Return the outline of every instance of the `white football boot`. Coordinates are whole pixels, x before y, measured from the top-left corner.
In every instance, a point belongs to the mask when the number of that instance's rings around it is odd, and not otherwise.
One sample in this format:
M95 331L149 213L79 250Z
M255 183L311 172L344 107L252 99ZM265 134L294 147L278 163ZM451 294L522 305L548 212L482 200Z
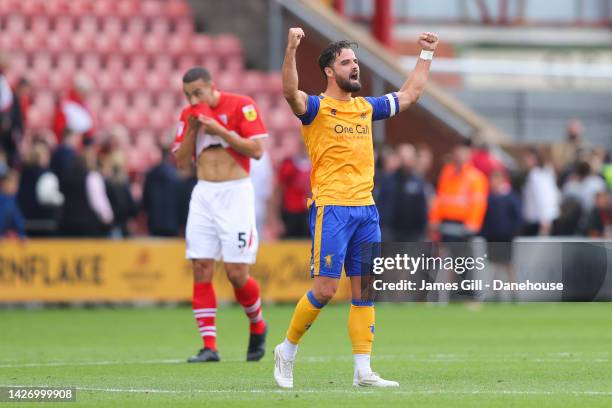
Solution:
M377 373L371 371L359 372L359 370L354 370L353 386L358 387L399 387L399 383L395 381L386 380L381 378Z
M294 359L288 359L282 354L281 349L281 343L275 347L274 352L275 367L274 368L274 378L279 387L289 389L293 388L293 371Z

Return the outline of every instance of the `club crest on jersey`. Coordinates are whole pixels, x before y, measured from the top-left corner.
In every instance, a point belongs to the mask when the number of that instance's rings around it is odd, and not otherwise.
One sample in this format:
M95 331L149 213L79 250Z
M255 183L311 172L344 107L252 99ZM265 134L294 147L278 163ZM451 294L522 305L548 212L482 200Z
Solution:
M336 109L332 109L331 111L331 115L335 115L334 116L337 114L337 110Z
M361 115L360 114L362 120L365 120L366 118L366 113L364 112L362 112Z
M247 105L242 108L242 111L245 117L248 121L253 121L257 119L257 112L254 106L255 105L249 104L251 105Z

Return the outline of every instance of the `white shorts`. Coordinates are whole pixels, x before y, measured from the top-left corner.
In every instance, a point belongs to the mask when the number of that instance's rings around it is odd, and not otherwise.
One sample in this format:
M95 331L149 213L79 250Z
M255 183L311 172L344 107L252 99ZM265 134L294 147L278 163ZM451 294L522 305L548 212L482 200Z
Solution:
M187 259L210 259L219 260L223 258L224 262L251 264L255 262L258 245L258 239L255 216L253 187L250 178L221 182L211 182L199 180L192 192L186 229Z

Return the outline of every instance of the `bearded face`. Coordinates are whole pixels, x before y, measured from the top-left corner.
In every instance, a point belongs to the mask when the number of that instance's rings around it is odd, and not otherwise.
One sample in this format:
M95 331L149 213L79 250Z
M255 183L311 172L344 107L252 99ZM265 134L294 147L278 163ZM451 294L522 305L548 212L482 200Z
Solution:
M361 89L360 72L358 62L353 50L348 48L342 50L340 54L336 58L331 68L333 78L340 89L346 92L356 92Z

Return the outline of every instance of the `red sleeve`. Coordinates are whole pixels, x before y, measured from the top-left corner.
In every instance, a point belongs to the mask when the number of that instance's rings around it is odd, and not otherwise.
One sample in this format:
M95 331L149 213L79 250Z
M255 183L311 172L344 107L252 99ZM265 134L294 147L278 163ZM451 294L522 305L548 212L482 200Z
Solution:
M56 106L53 121L52 128L56 136L57 143L61 143L63 136L64 129L66 128L66 118L63 112L62 108L61 103Z
M245 98L238 103L236 114L239 118L238 123L237 130L241 137L246 138L258 138L267 137L267 130L264 124L259 111L253 100L249 98Z
M284 186L288 185L295 172L294 173L294 168L290 159L284 159L280 166L278 175L279 183Z
M178 122L175 138L171 148L172 153L176 152L180 146L186 132L187 128L188 118L189 112L189 108L185 108L181 113L179 123Z

